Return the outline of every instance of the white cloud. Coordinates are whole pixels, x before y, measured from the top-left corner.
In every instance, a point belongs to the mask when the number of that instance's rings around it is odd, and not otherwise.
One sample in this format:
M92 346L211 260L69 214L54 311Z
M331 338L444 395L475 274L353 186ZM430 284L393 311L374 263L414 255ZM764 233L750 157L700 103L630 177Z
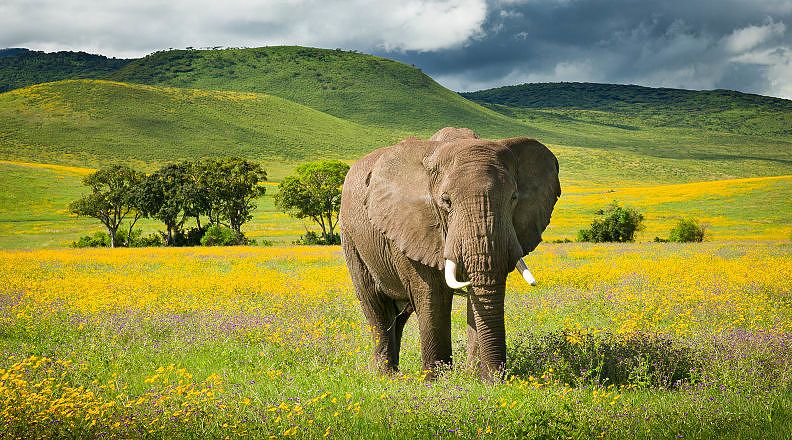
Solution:
M752 51L733 58L733 62L761 65L765 67L765 77L767 80L767 87L762 93L769 95L788 99L792 99L792 54L792 50L788 47L779 46L767 49Z
M466 73L438 76L437 81L450 89L458 91L472 91L496 87L526 83L545 82L588 82L597 81L606 82L594 68L590 60L581 60L579 61L564 61L557 63L551 72L533 72L530 66L522 65L518 66L505 75L494 81L488 79L481 81L473 79Z
M171 47L202 46L254 46L284 44L352 48L362 50L396 50L433 51L456 47L481 34L487 11L485 0L414 0L392 1L358 0L280 0L258 1L249 0L203 1L106 0L101 2L85 0L12 0L0 2L0 47L18 46L47 50L64 49L83 50L118 56L139 56L154 50Z
M776 23L771 20L765 24L758 26L754 25L736 29L730 34L724 38L724 44L727 50L733 53L740 53L753 48L765 42L774 37L782 36L786 28L783 22Z

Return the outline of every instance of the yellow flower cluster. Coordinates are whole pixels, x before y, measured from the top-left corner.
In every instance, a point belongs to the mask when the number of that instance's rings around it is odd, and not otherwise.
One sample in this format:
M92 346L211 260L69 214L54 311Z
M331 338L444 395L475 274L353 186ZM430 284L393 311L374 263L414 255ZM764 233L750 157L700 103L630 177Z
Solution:
M132 309L155 310L159 313L192 311L233 310L257 309L263 306L274 312L280 312L286 303L314 303L335 295L349 292L351 285L337 248L304 248L225 249L221 248L183 249L49 250L0 252L0 282L4 291L22 293L43 309L52 304L60 304L81 312L90 313Z
M0 369L0 399L3 403L1 407L0 418L7 424L24 423L30 425L50 424L55 422L63 424L71 428L84 424L91 426L104 419L112 412L115 401L105 402L92 391L80 386L70 386L67 376L73 364L67 360L56 360L33 355L15 362L5 369Z
M597 306L596 313L607 316L609 329L620 334L638 331L654 331L682 335L701 330L720 332L736 328L758 330L791 331L792 323L788 298L792 290L792 256L780 245L748 243L738 247L728 244L699 244L677 245L662 244L620 245L545 245L542 251L527 258L541 287L560 293L541 297L542 304L533 319L550 318L557 314L560 298L577 294L581 307L580 314L592 314L590 308ZM519 292L528 294L533 291L520 282L518 274L511 274L509 285ZM570 319L566 326L573 328L581 325Z

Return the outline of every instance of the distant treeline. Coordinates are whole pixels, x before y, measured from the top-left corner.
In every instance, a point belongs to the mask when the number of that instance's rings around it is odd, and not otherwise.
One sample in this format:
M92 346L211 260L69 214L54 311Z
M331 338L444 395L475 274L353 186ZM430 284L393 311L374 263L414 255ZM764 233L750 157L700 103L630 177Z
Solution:
M255 200L266 192L261 183L267 180L267 173L258 163L238 158L189 160L166 165L149 176L126 165L115 165L98 170L84 179L84 184L90 188L91 192L70 204L69 209L74 214L96 218L107 228L107 244L102 236L84 237L76 245L95 246L108 245L112 247L121 246L149 245L186 246L204 244L246 244L248 240L241 231L242 225L250 220L256 205ZM165 232L142 238L134 228L139 218L154 218L165 224ZM186 229L187 220L195 220L195 226Z
M0 93L7 91L40 83L69 79L98 79L105 78L111 73L126 65L133 60L110 58L104 56L78 52L65 51L50 53L19 48L0 50Z

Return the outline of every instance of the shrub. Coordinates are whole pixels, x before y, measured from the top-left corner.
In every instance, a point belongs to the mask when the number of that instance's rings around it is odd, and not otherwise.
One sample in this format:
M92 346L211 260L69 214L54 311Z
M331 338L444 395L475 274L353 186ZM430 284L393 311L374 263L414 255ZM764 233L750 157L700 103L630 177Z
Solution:
M515 337L516 343L509 348L507 367L512 374L542 376L552 368L552 378L572 386L595 385L629 385L640 387L674 388L693 379L693 373L701 368L701 360L691 348L680 345L665 337L639 333L626 336L619 336L609 333L590 334L572 330L565 330L546 334L523 333Z
M340 244L340 235L336 233L325 236L312 231L308 231L298 239L293 243L303 245L335 245Z
M219 225L213 225L208 228L203 236L200 240L201 245L206 246L230 246L242 244L245 244L243 235L242 237L234 230L225 226Z
M161 233L153 233L143 236L142 234L142 230L138 229L133 231L130 235L130 240L128 244L129 247L159 247L165 245L165 235Z
M583 229L578 232L578 241L587 242L632 242L635 238L635 233L643 228L644 215L632 208L619 206L617 202L614 201L603 210L599 210L598 214L606 216L601 219L595 219L592 223L589 229Z
M668 241L675 242L702 242L704 238L706 229L706 225L700 223L694 218L680 220L671 230Z
M71 243L71 247L76 248L99 247L110 247L110 237L108 233L102 232L97 232L92 235L85 236L81 237L76 241Z

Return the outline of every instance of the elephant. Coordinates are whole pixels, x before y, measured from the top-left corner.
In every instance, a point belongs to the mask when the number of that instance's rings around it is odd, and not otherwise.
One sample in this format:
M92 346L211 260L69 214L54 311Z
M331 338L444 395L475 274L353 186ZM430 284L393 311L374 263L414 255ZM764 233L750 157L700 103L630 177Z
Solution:
M486 381L493 381L502 375L506 360L506 338L504 322L504 300L507 275L517 266L528 283L535 283L522 258L537 247L561 192L557 159L545 145L531 138L517 137L499 140L482 140L470 129L445 127L426 140L412 137L392 146L377 149L359 160L350 168L342 188L339 226L344 256L358 298L375 340L374 363L382 372L398 371L400 346L405 323L412 313L417 315L423 367L429 377L435 377L439 368L452 363L451 313L453 295L467 289L467 364Z

